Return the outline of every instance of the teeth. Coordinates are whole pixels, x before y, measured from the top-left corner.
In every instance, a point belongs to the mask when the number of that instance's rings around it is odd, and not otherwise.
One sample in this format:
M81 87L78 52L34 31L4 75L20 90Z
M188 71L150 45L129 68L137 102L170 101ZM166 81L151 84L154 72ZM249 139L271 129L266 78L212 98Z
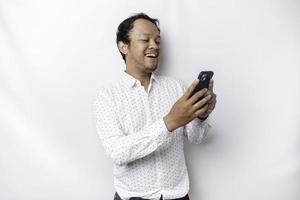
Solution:
M147 57L156 57L158 55L154 54L146 54Z

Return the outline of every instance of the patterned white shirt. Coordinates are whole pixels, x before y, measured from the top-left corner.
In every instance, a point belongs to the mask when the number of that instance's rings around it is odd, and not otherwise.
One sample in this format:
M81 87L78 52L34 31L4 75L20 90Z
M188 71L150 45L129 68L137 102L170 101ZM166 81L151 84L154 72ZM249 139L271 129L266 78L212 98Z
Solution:
M114 170L113 172L115 189L123 200L132 197L140 197L148 199L160 199L161 195L166 199L179 198L184 196L188 193L189 187L189 180L185 162L184 151L184 136L192 143L200 143L207 133L209 127L208 120L202 121L196 119L192 121L185 126L169 132L166 127L163 118L170 110L172 106L182 95L185 89L181 83L171 78L157 75L153 72L147 92L140 82L125 72L124 72L120 81L108 87L104 87L97 93L94 105L94 111L97 130L105 150L114 162Z

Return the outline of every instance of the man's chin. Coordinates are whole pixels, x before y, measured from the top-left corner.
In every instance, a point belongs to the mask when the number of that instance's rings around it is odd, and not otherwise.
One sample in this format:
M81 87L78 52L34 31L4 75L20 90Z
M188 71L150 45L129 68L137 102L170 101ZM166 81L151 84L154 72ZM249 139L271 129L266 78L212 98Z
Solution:
M146 71L147 69L147 72L151 73L155 71L157 69L157 65L152 65L154 66L147 66Z

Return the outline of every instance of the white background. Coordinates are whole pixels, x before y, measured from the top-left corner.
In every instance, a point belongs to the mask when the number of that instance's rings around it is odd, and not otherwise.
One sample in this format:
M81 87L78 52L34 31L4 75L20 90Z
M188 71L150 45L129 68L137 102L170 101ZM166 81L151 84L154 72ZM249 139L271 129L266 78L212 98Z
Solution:
M131 1L93 0L88 1L38 0L0 0L0 200L100 200L112 199L114 191L112 179L112 161L104 152L94 127L91 108L93 99L97 89L101 85L116 81L124 69L124 64L115 45L115 32L119 23L131 14L143 11L153 17L159 18L161 23L162 49L160 73L180 79L188 85L195 79L201 70L208 69L215 71L215 91L218 96L218 104L211 118L214 127L208 139L201 145L189 145L186 150L191 182L190 197L194 200L300 200L299 186L300 182L300 30L300 2L295 0L229 0L199 0Z

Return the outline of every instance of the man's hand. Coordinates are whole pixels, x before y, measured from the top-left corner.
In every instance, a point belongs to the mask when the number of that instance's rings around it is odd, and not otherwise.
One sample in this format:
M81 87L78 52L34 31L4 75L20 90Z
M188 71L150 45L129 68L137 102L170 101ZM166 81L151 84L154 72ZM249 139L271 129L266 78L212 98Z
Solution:
M205 96L207 96L211 95L212 98L208 101L208 108L205 113L199 115L198 118L202 120L206 119L209 115L214 109L217 101L216 100L216 95L213 91L214 80L210 80L208 91L206 92Z
M178 99L172 107L169 113L164 117L164 121L168 130L172 131L180 127L185 125L197 117L201 118L208 116L211 111L212 111L215 104L213 98L214 93L212 91L213 85L213 81L208 88L212 90L203 89L199 91L192 96L191 95L197 84L198 84L199 80L197 79L189 86L187 90L183 95L183 96ZM210 102L212 103L213 107L208 103Z

